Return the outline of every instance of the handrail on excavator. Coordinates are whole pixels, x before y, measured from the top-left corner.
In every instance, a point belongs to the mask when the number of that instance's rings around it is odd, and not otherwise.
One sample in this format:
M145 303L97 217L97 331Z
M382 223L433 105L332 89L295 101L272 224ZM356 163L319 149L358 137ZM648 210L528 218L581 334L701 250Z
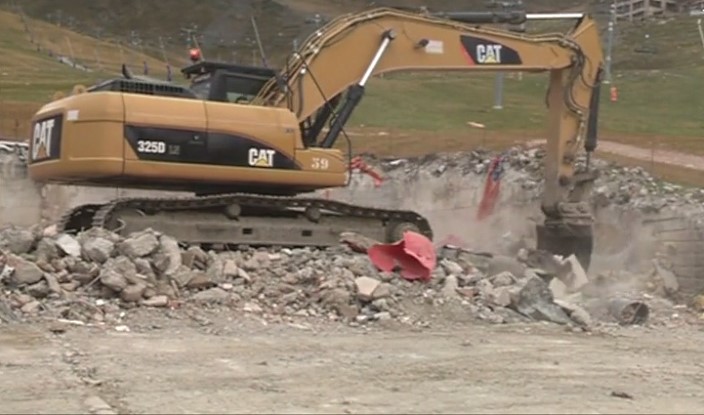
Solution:
M499 12L489 11L487 12L436 12L429 14L432 16L469 24L521 24L531 20L560 20L581 19L587 14L583 13L527 13L523 11L501 11Z

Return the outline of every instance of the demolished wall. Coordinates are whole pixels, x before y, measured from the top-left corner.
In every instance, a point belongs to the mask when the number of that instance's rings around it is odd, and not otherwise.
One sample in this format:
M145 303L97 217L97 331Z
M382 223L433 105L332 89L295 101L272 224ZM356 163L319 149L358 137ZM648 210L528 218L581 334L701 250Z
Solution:
M37 224L48 224L59 219L66 210L81 204L106 202L115 198L131 196L135 197L174 194L174 192L158 192L117 188L113 187L98 188L81 186L41 185L34 182L29 178L27 168L27 144L11 142L0 142L0 227L8 225L29 226Z
M505 173L501 183L500 197L493 215L481 221L476 219L488 168L495 154L480 151L428 156L412 159L367 160L384 173L384 183L377 188L368 176L355 174L348 188L320 192L324 196L349 202L367 204L377 207L413 209L428 217L435 232L435 240L461 244L468 248L513 254L521 247L535 246L534 234L535 226L543 217L539 207L542 188L542 149L515 149L505 152ZM592 165L601 173L594 185L592 204L596 218L593 263L590 271L594 273L616 269L647 273L657 252L668 254L673 270L678 274L682 291L690 295L704 291L704 279L699 276L704 267L695 252L704 245L703 207L704 191L660 182L641 168L622 167L600 160L592 160Z
M474 249L515 254L520 247L534 246L534 225L543 219L538 204L542 186L541 171L543 152L539 148L527 149L513 149L505 153L505 173L502 179L500 195L494 214L480 222L475 217L482 195L487 170L494 154L479 151L427 156L421 158L381 160L367 157L367 162L383 173L384 181L378 188L367 175L353 174L348 187L318 192L318 196L376 207L412 209L429 218L437 243L453 243ZM704 198L704 192L658 182L641 169L619 167L596 160L594 164L602 173L596 183L593 200L596 216L596 242L593 269L636 269L653 257L654 253L666 242L672 248L673 235L666 227L688 227L703 215L700 201ZM29 180L25 163L26 146L14 143L0 143L0 227L8 225L30 226L38 223L47 224L58 219L63 212L78 204L107 201L116 197L137 196L155 196L154 192L109 188L89 188L77 186L39 185ZM673 265L692 291L701 291L704 287L698 276L701 269L692 250L704 244L704 232L689 231L687 242L674 245ZM663 221L671 217L678 220Z

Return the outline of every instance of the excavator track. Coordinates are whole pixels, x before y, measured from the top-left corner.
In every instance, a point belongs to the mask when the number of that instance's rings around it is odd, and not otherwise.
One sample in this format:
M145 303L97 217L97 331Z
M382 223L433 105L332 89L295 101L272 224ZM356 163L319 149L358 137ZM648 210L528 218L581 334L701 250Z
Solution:
M427 219L413 211L372 208L324 199L235 193L231 194L180 198L121 198L102 204L90 204L78 206L70 210L58 221L57 228L61 232L75 233L94 227L108 229L123 235L149 228L168 234L183 243L211 245L296 246L311 246L322 247L339 245L340 232L353 231L382 242L394 242L402 238L404 231L411 230L422 234L432 240L432 231Z

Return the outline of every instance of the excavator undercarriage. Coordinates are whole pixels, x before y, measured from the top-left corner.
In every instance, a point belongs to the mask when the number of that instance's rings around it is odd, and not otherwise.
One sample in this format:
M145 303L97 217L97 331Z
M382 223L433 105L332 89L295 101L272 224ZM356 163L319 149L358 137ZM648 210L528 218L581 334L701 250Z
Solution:
M130 198L116 199L108 203L81 205L71 210L59 220L58 229L71 233L94 227L104 228L123 234L127 234L149 228L166 233L184 243L201 244L269 246L334 246L339 244L341 233L354 230L366 236L382 242L391 242L399 240L407 230L420 233L432 240L432 230L427 220L415 212L400 210L377 209L317 198L287 197L249 194L228 194L190 198Z

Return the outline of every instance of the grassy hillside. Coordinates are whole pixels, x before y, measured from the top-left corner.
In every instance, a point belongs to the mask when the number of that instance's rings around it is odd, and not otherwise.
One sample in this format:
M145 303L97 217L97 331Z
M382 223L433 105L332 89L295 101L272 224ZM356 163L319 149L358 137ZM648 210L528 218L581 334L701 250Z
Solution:
M31 34L26 32L22 19L16 14L0 11L0 53L4 57L0 62L0 135L26 135L29 117L41 104L50 100L57 91L68 93L77 84L89 85L102 79L117 75L120 71L122 62L128 63L135 73L142 72L142 62L147 62L151 75L162 78L166 77L166 66L162 60L138 51L120 46L116 43L98 40L45 22L29 19ZM76 62L78 67L59 61L61 56Z
M435 10L477 10L486 8L486 0L434 0L430 2L423 0L210 0L182 0L170 2L166 8L163 2L136 0L0 0L0 5L15 10L21 9L29 16L50 21L93 36L100 32L102 36L129 41L134 30L146 46L157 52L160 38L170 50L182 50L185 46L185 37L182 29L196 27L205 51L213 56L251 61L255 38L249 16L254 16L257 20L262 39L272 62L281 62L284 54L289 52L294 38L303 38L315 29L315 25L308 20L318 13L325 19L344 13L361 10L371 5L412 7L427 6ZM573 0L533 0L525 2L531 11L546 11L580 6L588 2Z
M166 74L165 62L155 57L113 42L103 41L40 21L29 19L31 32L27 32L23 23L18 15L0 11L0 52L5 57L0 64L3 74L3 94L7 99L23 101L36 101L44 99L57 88L70 87L77 83L89 83L106 76L119 74L122 62L126 62L137 72L141 72L143 61L149 65L151 75L163 78ZM60 55L78 63L78 68L59 61Z
M601 122L603 135L621 141L640 144L655 141L663 147L704 153L704 146L699 138L703 126L700 115L704 109L699 94L703 70L703 54L694 18L682 18L648 25L619 24L614 52L614 81L619 91L619 102L608 102L608 86L603 94ZM505 78L504 110L493 110L493 75L397 74L371 81L365 99L353 118L351 125L398 131L412 131L419 134L438 133L459 138L468 133L467 121L486 123L491 134L500 133L520 138L541 137L545 118L544 97L547 77L540 75L527 75L521 80ZM58 90L68 92L76 84L89 84L117 73L121 62L133 63L133 70L139 73L143 59L148 62L154 76L165 77L165 63L158 57L123 47L114 42L103 41L37 20L29 19L35 43L31 43L20 18L14 14L0 11L0 51L11 58L0 61L0 134L26 136L30 115ZM277 7L298 7L299 16L321 8L331 12L343 6L350 7L354 2L311 0L299 2L279 0ZM91 67L90 72L72 68L49 56L48 48L55 54L72 54L78 62ZM177 51L166 57L174 64L184 64L185 54ZM36 50L37 42L43 46L41 51ZM276 28L266 27L269 32Z
M468 121L480 122L495 130L520 131L530 135L543 130L546 112L544 100L547 84L547 75L527 75L521 80L505 77L503 110L494 110L494 79L492 75L454 75L450 77L438 75L399 74L370 82L367 96L353 118L354 123L370 127L445 132L465 129ZM676 71L631 71L618 74L615 85L618 89L618 102L610 103L608 85L603 87L600 122L603 130L615 134L699 137L704 127L704 102L701 98L700 86L704 71L697 69Z

